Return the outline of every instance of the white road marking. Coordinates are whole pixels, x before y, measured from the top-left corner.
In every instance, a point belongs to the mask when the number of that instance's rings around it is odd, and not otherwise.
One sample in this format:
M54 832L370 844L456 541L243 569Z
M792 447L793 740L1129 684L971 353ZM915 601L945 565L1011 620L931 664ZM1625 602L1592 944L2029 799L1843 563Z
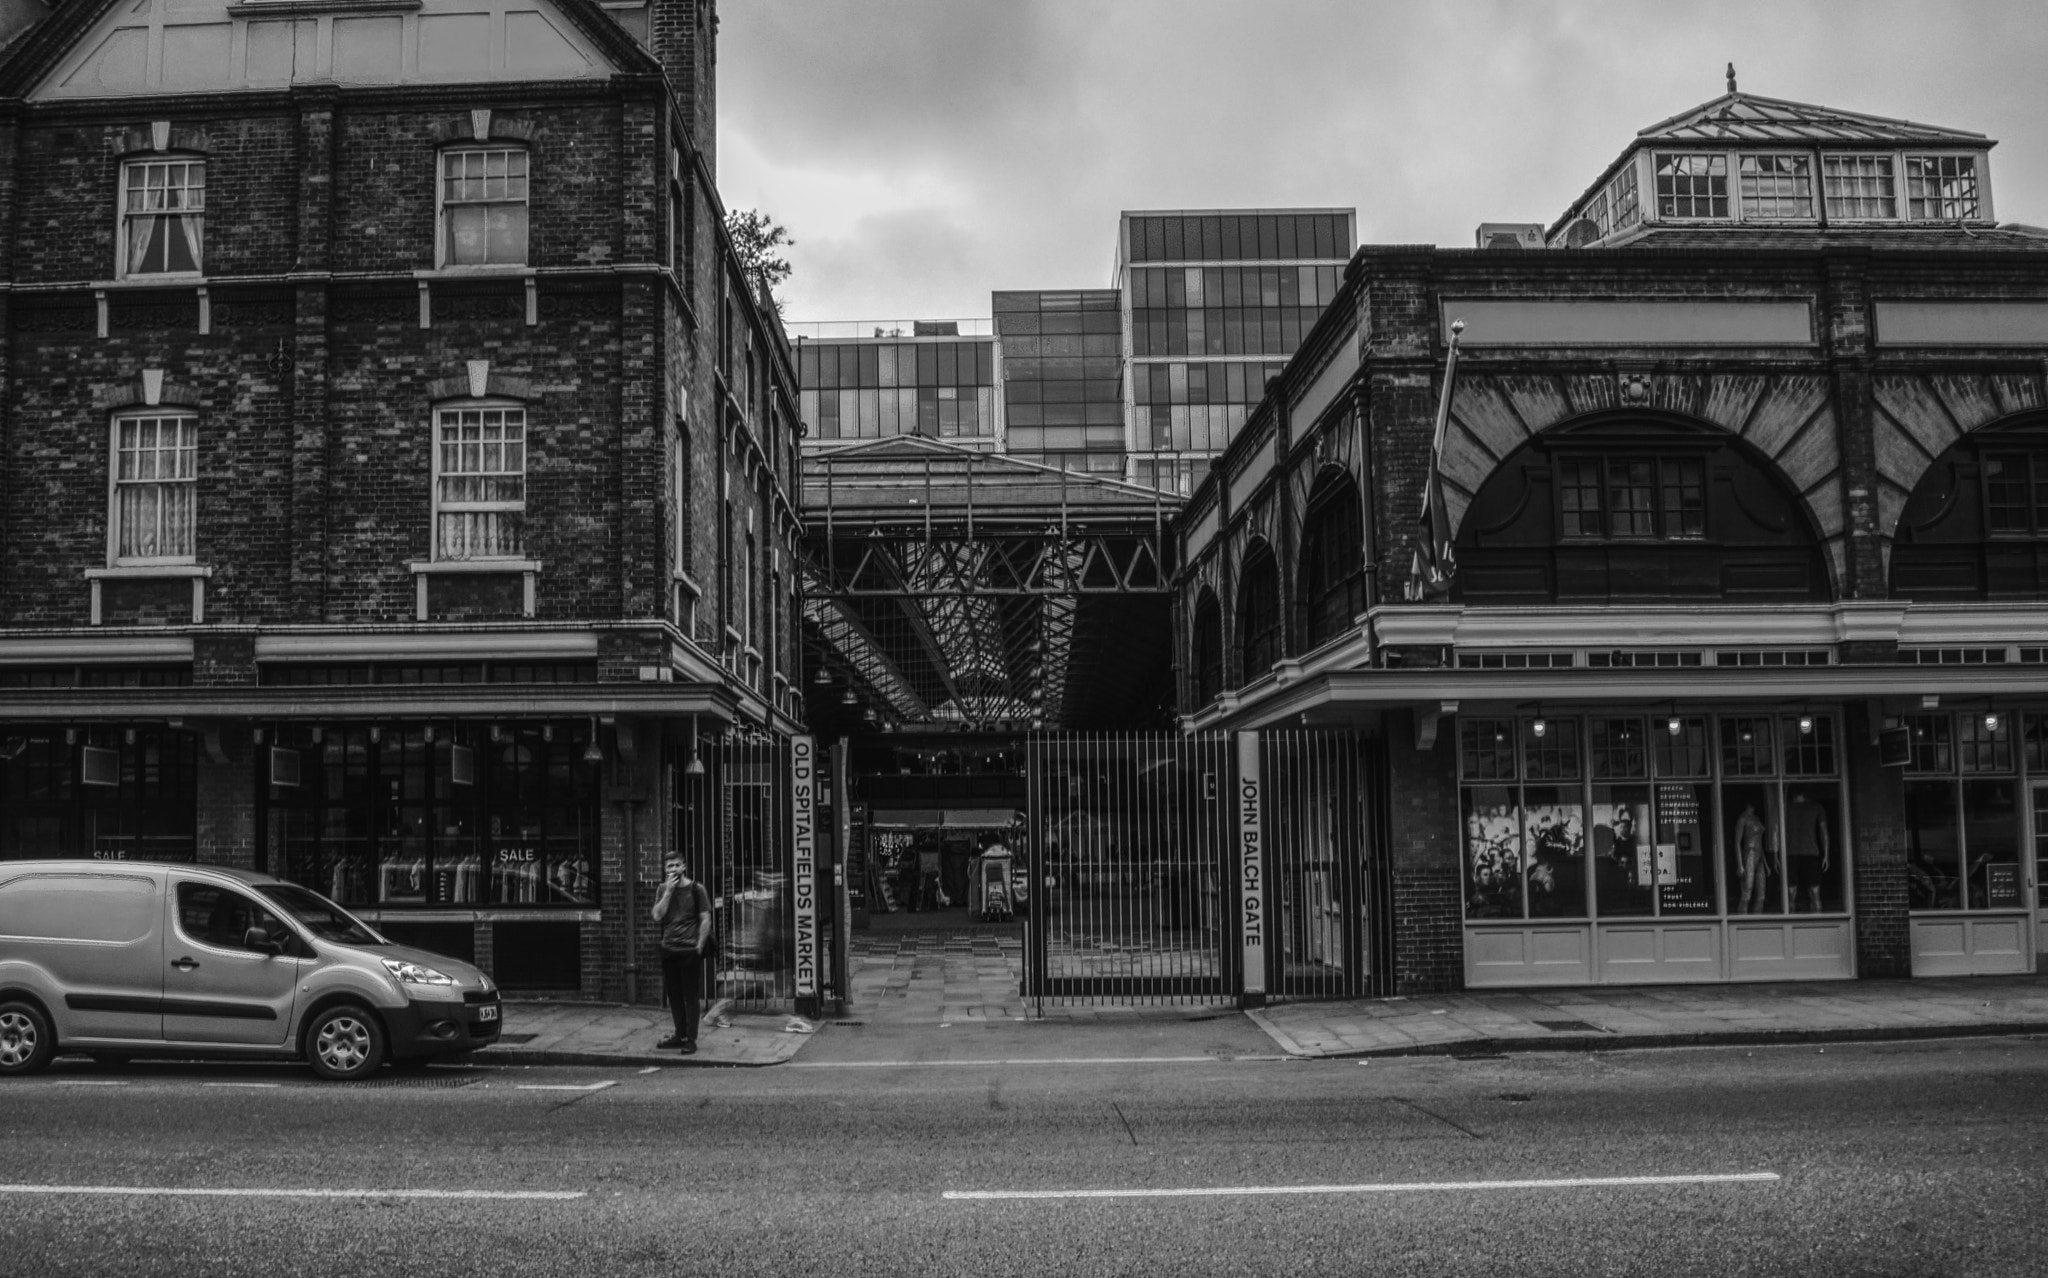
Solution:
M246 1081L230 1082L207 1082L203 1085L209 1087L234 1088L279 1088L283 1084L275 1082L250 1082Z
M517 1090L533 1090L591 1092L617 1086L617 1080L609 1080L586 1085L556 1084L514 1085Z
M60 1086L106 1086L115 1087L128 1085L127 1080L114 1080L94 1079L82 1080L60 1079L55 1082Z
M304 1189L204 1188L78 1185L0 1184L0 1194L35 1195L91 1195L102 1196L345 1199L376 1198L484 1200L572 1200L586 1197L586 1191L526 1191L403 1189Z
M1193 1188L945 1191L941 1197L951 1200L1087 1199L1318 1195L1382 1193L1665 1186L1674 1185L1777 1182L1782 1178L1777 1173L1754 1173L1453 1182L1431 1182L1330 1185L1207 1187Z
M981 1058L914 1060L789 1062L779 1067L785 1069L863 1069L929 1067L1057 1065L1064 1066L1118 1065L1207 1064L1230 1063L1234 1061L1276 1061L1290 1059L1281 1055L1241 1055L1232 1057L1197 1056L1149 1057L1045 1058Z
M649 1066L637 1071L641 1075L653 1074L660 1071L661 1067L657 1066Z

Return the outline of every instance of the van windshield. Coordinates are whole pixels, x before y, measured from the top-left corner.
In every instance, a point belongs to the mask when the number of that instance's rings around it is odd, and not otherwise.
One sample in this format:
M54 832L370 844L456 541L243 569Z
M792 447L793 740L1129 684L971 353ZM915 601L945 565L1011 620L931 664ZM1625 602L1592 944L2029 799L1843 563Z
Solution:
M367 945L382 945L390 943L340 907L308 889L292 884L263 884L257 889L322 939L346 944Z

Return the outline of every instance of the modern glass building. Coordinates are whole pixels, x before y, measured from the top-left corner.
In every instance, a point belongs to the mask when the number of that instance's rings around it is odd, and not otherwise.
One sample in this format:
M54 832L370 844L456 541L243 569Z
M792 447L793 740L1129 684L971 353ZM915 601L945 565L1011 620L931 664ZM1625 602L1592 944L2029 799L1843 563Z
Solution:
M1277 373L1336 293L1356 240L1355 213L1345 208L1124 212L1119 230L1117 280L1124 300L1123 327L1129 364L1125 410L1129 459L1128 479L1185 494L1263 396L1266 378Z
M997 292L991 297L995 328L1002 355L1009 454L1071 470L1124 475L1126 462L1125 402L1121 294L1115 290Z
M873 332L863 337L799 337L800 411L814 441L835 442L908 435L945 439L965 445L999 449L1003 432L998 357L990 335L962 335L956 320L861 326Z

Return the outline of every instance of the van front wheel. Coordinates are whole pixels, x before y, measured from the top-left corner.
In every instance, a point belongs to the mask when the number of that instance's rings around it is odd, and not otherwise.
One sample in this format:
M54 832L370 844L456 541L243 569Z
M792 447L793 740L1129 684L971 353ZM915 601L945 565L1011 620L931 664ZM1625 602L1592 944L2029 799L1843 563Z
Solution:
M306 1057L317 1075L332 1081L351 1081L370 1075L381 1066L386 1054L386 1040L382 1027L373 1014L358 1005L344 1004L323 1011L307 1029L305 1039Z
M39 1072L47 1067L55 1052L55 1038L46 1016L33 1004L22 1001L0 1002L0 1075L26 1075Z

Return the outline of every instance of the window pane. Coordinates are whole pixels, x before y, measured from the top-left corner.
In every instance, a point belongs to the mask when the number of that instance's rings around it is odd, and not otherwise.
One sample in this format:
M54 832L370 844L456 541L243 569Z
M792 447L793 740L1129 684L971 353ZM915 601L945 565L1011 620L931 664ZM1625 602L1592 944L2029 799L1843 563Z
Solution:
M1704 516L1705 512L1703 463L1695 459L1667 459L1662 464L1664 537L1679 539L1704 537Z
M1732 900L1729 911L1735 914L1773 914L1783 912L1783 875L1780 844L1776 834L1776 810L1774 788L1763 783L1745 783L1723 785L1723 827L1727 832L1727 870Z
M1767 155L1745 155L1740 158L1740 178L1742 213L1745 218L1770 219L1803 219L1814 216L1809 161L1806 156Z
M1987 454L1982 457L1987 527L1993 533L2027 533L2030 529L2031 498L2028 459L2026 454Z
M1466 918L1522 918L1521 881L1520 821L1512 787L1506 786L1468 787L1463 791L1466 883Z
M1758 717L1728 717L1721 720L1722 771L1724 776L1765 776L1774 774L1776 770L1772 746L1771 719Z
M1912 752L1909 769L1916 772L1948 773L1954 771L1954 756L1949 715L1918 715L1908 717L1907 722L1912 744Z
M1909 907L1916 909L1958 909L1962 899L1955 782L1946 780L1922 780L1905 782L1908 894Z
M1593 792L1593 854L1595 870L1595 910L1603 917L1644 916L1652 914L1656 873L1651 831L1648 786L1595 786Z
M1962 807L1966 869L1963 886L1966 909L2000 908L2017 909L2023 905L2019 875L2019 850L2020 832L2016 781L2009 780L1965 780L1962 784Z
M1564 536L1597 537L1603 535L1603 522L1601 516L1601 480L1599 463L1594 461L1566 461L1559 464L1558 488Z
M1832 219L1895 218L1897 214L1892 159L1888 156L1824 156L1823 161L1824 202L1827 216Z
M1657 158L1657 188L1660 216L1675 218L1724 218L1728 217L1727 156L1718 154L1660 154Z
M1655 721L1655 729L1657 773L1659 777L1706 777L1710 774L1707 722L1703 716L1668 715Z
M1489 718L1483 719L1465 718L1460 720L1461 771L1465 780L1509 780L1515 777L1515 753L1510 720Z
M1908 156L1906 162L1909 218L1920 220L1955 220L1974 219L1980 216L1974 158L1967 156Z
M1710 913L1716 909L1713 860L1707 854L1712 842L1708 826L1713 796L1711 786L1662 782L1656 786L1656 817L1655 852L1659 913L1664 915Z
M1589 725L1592 775L1595 780L1638 778L1648 774L1643 724L1639 718L1594 718Z
M1562 780L1575 779L1579 776L1578 737L1578 721L1572 718L1534 719L1525 722L1523 728L1523 752L1527 777L1533 780Z
M1832 787L1823 785L1787 786L1783 848L1792 912L1836 911L1842 909L1843 859L1836 796Z
M1785 753L1786 774L1794 776L1832 776L1836 770L1836 756L1833 730L1835 721L1827 715L1809 714L1785 718L1782 725L1786 744Z
M1529 852L1528 881L1530 917L1581 917L1586 916L1584 811L1577 786L1530 786L1525 789L1524 828Z

